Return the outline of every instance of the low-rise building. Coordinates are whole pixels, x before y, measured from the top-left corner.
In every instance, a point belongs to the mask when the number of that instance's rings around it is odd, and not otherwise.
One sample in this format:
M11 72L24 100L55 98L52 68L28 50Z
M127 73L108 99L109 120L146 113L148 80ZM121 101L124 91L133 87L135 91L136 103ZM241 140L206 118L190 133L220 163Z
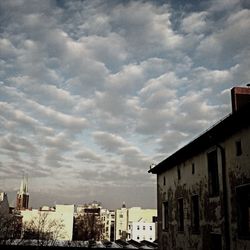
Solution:
M138 241L147 240L152 242L156 240L156 227L157 209L145 209L138 207L126 208L125 204L123 204L122 208L116 210L116 240L120 239L125 240L133 240Z
M234 88L232 91L232 105L233 109L232 113L208 130L185 146L181 148L153 168L148 171L157 175L158 224L158 241L160 250L167 249L228 249L250 249L250 135L250 88Z
M105 240L112 241L116 240L114 239L115 217L115 211L113 210L105 209L101 209L101 220L103 224L103 230L102 239Z
M73 240L73 223L74 209L75 211L74 205L56 205L55 209L46 206L39 209L31 209L21 210L22 222L24 233L28 227L28 231L35 230L33 231L41 230L46 233L52 235L50 236L56 240ZM41 232L35 232L39 234Z
M0 216L8 215L9 213L9 204L8 200L7 193L3 192L0 192Z

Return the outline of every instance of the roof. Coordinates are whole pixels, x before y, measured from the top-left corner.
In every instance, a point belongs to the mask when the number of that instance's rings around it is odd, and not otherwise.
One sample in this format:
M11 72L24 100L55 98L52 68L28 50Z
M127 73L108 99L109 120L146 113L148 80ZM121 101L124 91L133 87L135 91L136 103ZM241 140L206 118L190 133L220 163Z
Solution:
M250 106L249 104L242 108L236 112L230 114L225 118L207 130L201 135L183 147L178 150L153 168L152 168L147 172L155 174L159 174L179 164L204 151L210 147L217 144L217 145L225 140L242 129L249 127L250 123Z

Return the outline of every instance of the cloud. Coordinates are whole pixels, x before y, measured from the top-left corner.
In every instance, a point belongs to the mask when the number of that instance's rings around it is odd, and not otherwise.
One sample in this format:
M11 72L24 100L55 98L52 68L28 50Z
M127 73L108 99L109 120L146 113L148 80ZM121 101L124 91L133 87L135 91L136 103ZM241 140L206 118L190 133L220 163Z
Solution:
M102 162L102 157L94 152L95 151L88 149L84 149L86 150L82 150L75 154L76 158L77 158L85 162Z
M50 202L58 201L75 203L98 199L105 200L112 207L120 206L124 199L135 205L155 206L155 177L146 173L151 163L157 163L209 127L216 121L230 112L230 89L237 84L242 86L250 81L249 68L250 64L249 55L249 4L245 1L204 1L194 4L190 2L170 1L166 4L161 1L38 1L0 1L1 29L0 50L0 166L4 169L2 172L10 190L18 189L23 170L30 175L30 191L40 197L33 197L34 204L44 204L42 198L47 197Z
M206 20L207 13L205 12L200 12L198 13L193 13L186 17L182 20L182 30L187 33L202 33L207 30L206 29L208 25L207 21Z

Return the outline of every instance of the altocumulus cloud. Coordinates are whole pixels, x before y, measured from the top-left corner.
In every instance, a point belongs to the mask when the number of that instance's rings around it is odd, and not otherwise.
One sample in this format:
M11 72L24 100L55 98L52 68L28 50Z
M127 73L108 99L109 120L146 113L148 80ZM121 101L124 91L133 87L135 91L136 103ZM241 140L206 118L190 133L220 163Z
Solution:
M0 159L1 177L0 188L11 193L17 190L23 172L28 173L30 180L30 188L32 207L54 202L77 203L99 200L106 206L112 208L118 207L124 200L131 206L156 207L155 178L147 173L150 165L160 161L176 150L230 111L229 89L237 84L242 85L250 80L249 70L250 62L250 7L247 1L204 1L200 2L186 1L95 1L45 1L14 0L0 2Z

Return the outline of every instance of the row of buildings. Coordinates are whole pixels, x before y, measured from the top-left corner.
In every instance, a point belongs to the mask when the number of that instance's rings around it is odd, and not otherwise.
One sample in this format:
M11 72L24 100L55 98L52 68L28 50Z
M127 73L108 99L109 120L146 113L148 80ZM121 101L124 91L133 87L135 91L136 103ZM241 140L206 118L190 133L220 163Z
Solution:
M31 225L37 228L41 228L45 233L53 234L53 238L60 240L65 240L69 241L76 240L105 240L113 242L117 240L122 240L124 241L133 240L138 242L143 241L155 242L157 235L157 219L157 209L145 209L138 207L126 208L125 202L120 209L112 210L103 208L100 203L94 202L90 204L78 205L56 205L53 207L44 206L38 209L29 208L29 201L28 182L27 177L23 177L16 199L16 208L11 208L10 210L6 193L2 192L0 196L0 218L1 215L10 213L18 217L22 225L23 235ZM33 232L32 233L34 238L39 236Z
M186 145L149 170L149 172L157 175L158 244L160 250L171 249L209 249L228 250L233 249L242 250L250 249L250 88L240 87L236 87L231 90L232 102L232 113Z

